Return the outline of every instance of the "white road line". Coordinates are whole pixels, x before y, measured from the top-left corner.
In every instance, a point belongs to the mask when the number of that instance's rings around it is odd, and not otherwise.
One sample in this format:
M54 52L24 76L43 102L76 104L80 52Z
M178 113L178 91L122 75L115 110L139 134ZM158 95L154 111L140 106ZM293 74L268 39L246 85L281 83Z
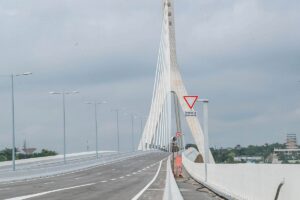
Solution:
M125 176L122 176L118 178L122 179L125 178L123 177Z
M48 182L44 183L46 185L55 183L53 181L52 182Z
M101 160L101 163L93 165L93 166L86 167L78 170L74 170L66 172L56 172L57 174L47 176L43 176L39 178L31 178L19 180L11 181L0 183L0 185L6 185L18 183L20 182L33 181L37 180L50 178L64 176L70 174L86 171L100 167L105 166L112 164L118 163L123 161L129 159L140 157L144 155L151 154L149 153L143 153L139 154L127 155L125 154L120 157L118 157L114 160L103 160L103 163ZM43 169L47 169L49 168L45 168ZM113 170L115 170L114 168Z
M8 199L5 200L25 200L30 198L42 196L48 194L62 191L67 190L74 189L78 188L83 187L94 185L96 184L94 183L91 183L87 184L81 185L65 188L63 188L55 190L48 191L34 194L24 196L16 197Z
M114 178L109 180L114 181L117 179Z
M125 176L129 177L132 175L128 174Z
M160 171L162 163L162 162L161 160L157 171L155 175L151 181L137 194L130 200L138 200L141 196L153 183L156 179Z
M108 181L105 180L103 181L100 182L102 183L106 183Z
M0 189L0 191L9 190L11 189L9 188L4 188Z

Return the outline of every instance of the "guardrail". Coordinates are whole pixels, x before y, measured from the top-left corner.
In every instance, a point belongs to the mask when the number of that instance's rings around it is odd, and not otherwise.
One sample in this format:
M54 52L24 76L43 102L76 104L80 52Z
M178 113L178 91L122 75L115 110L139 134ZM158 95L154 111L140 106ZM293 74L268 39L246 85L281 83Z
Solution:
M183 153L183 164L188 173L197 181L203 184L223 196L229 199L274 200L300 200L300 165L272 164L211 164L195 163L188 158L188 156Z
M183 200L183 198L178 187L175 179L171 168L171 163L170 158L169 156L167 163L167 172L165 188L164 193L163 200Z

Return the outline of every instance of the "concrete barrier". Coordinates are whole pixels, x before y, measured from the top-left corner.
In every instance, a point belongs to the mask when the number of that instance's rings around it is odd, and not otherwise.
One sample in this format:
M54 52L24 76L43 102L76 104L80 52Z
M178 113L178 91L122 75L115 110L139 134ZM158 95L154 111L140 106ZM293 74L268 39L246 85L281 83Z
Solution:
M183 198L178 187L172 171L171 166L170 158L169 156L167 163L167 169L166 182L165 187L163 200L183 200Z
M272 164L207 164L206 169L205 168L205 164L201 163L194 163L189 157L190 152L185 152L183 155L183 164L188 173L196 180L206 185L218 193L225 196L230 199L264 200L274 200L277 194L279 200L300 200L300 165ZM207 181L205 181L205 176L207 176Z

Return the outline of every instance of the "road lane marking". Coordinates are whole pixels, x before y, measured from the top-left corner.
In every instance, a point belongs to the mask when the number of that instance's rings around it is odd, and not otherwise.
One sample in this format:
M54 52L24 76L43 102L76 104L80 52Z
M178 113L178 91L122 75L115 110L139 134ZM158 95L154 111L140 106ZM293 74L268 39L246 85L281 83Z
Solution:
M37 197L45 195L52 193L59 192L61 191L74 189L78 188L85 187L97 184L95 183L91 183L87 184L81 185L71 187L63 188L55 190L48 191L34 194L23 196L15 197L7 199L5 200L25 200L31 198Z
M165 189L164 188L160 189L152 188L147 189L150 191L164 191ZM180 191L181 191L181 190L180 189Z
M128 174L125 176L129 177L132 175Z
M43 184L47 185L50 184L54 184L53 180L52 182L47 182Z
M122 176L118 178L122 179L125 178L123 177L125 176Z
M151 181L137 194L130 200L138 200L145 191L151 186L158 176L159 173L161 168L162 162L162 160L161 160L157 171L155 175Z
M4 188L0 189L0 191L9 190L11 189L9 188Z
M114 181L117 179L114 178L109 180Z
M92 165L94 166L85 167L81 169L68 171L66 172L55 172L55 174L46 176L43 176L39 178L27 178L19 180L16 180L5 182L0 183L0 185L6 185L18 183L22 182L26 182L26 181L30 182L38 180L50 178L63 176L75 173L86 171L100 167L107 166L107 165L119 163L129 159L132 159L140 157L146 155L153 154L150 152L146 153L134 154L128 154L130 155L125 154L119 157L115 157L114 159L110 160L101 160L100 164L99 162L98 162ZM42 169L49 169L47 168L39 168ZM107 156L113 156L111 155L113 154L109 155ZM55 166L59 166L61 165L57 165Z
M108 181L105 180L103 181L100 182L102 183L106 183Z

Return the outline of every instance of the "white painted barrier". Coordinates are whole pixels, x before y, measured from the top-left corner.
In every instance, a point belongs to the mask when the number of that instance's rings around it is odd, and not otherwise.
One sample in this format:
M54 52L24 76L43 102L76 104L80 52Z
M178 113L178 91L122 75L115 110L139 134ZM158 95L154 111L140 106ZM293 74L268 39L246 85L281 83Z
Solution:
M183 153L183 164L188 173L197 181L205 184L214 190L234 199L261 200L274 200L280 184L283 183L279 193L278 200L300 200L300 165L272 164L207 164L207 180L205 183L205 164L195 163L188 158L188 156Z
M163 200L183 200L182 194L181 194L179 189L178 187L175 179L171 168L170 158L169 156L167 163L167 172L165 188L164 193Z
M21 164L27 164L31 163L47 161L51 161L56 160L63 159L64 155L59 154L59 155L43 157L30 158L26 159L16 160L16 165ZM66 154L67 159L69 160L73 158L80 157L94 156L96 152L97 151L91 151L89 152L82 152L76 153ZM12 165L12 161L4 161L0 162L0 168L3 167ZM115 151L98 151L99 154L116 153L118 153Z

